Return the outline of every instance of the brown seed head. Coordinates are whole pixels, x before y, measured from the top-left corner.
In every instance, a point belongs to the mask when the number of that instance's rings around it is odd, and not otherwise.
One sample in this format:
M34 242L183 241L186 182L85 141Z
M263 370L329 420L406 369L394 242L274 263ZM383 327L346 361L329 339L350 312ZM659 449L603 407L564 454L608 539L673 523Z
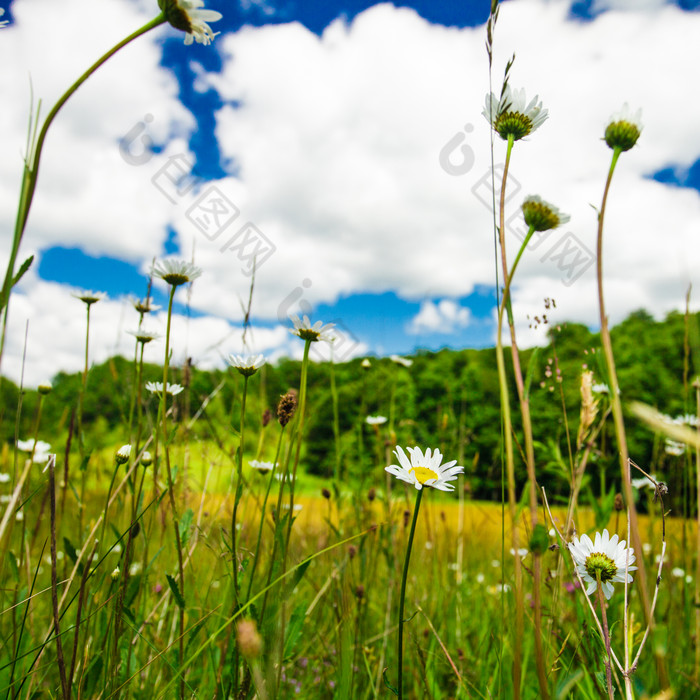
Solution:
M624 508L624 503L623 498L621 493L617 493L615 496L614 503L614 509L617 511L622 511Z
M291 390L281 396L277 409L277 415L279 423L284 427L288 424L294 415L297 405L297 393L295 390Z

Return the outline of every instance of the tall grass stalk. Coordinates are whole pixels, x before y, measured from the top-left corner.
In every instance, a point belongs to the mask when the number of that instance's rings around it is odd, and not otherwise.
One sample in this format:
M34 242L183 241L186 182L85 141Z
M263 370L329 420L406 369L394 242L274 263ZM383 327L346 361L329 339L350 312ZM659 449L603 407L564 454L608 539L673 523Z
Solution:
M180 522L178 510L175 499L174 486L170 462L169 445L167 421L167 395L170 346L170 337L173 301L177 285L171 283L168 305L165 344L165 353L163 369L163 384L160 399L160 410L162 422L163 448L167 473L169 501L172 513L174 537L177 551L180 593L183 601L185 599L185 582L182 547L180 532ZM180 636L179 634L178 658L181 669L184 661L185 611L184 605L178 604ZM185 688L185 677L183 672L180 679L179 690L180 700L184 700Z
M162 12L156 17L115 45L86 70L65 92L50 111L37 134L35 129L38 125L38 109L36 117L36 125L33 125L34 118L30 113L27 153L24 163L18 208L10 253L4 280L0 294L0 310L4 312L2 330L0 337L0 367L4 351L10 296L13 287L31 262L31 258L23 264L18 275L15 271L21 243L26 227L36 187L43 147L49 128L64 105L86 80L117 52L131 42L167 20Z

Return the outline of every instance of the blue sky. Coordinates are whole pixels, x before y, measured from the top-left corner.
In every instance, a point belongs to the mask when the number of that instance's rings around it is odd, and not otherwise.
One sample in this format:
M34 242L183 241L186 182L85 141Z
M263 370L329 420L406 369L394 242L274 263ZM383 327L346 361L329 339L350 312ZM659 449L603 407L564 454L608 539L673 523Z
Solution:
M21 365L23 329L30 324L26 374L31 382L80 365L82 311L70 294L85 287L108 293L94 313L94 359L130 352L126 331L136 322L128 300L144 294L152 259L172 255L195 259L204 273L191 290L177 296L177 360L189 352L200 366L220 366L226 352L261 351L272 357L301 352L288 333L287 313L310 313L313 319L336 322L344 340L335 350L339 360L359 354L412 353L416 348L482 347L494 344L494 252L489 203L489 131L481 112L489 82L484 33L490 2L337 2L210 1L206 6L223 14L213 46L184 46L182 33L163 26L126 48L84 86L59 117L47 141L37 196L22 251L38 260L17 291L10 320L13 333L3 371L17 378ZM493 85L498 90L506 61L516 52L510 83L540 95L551 116L542 128L515 149L509 184L509 256L518 249L519 201L536 192L573 216L567 229L530 247L524 257L514 295L515 318L523 345L544 342L545 328L532 323L549 297L558 300L552 323L572 320L596 327L594 207L598 204L610 155L599 141L607 119L626 101L643 108L645 128L639 146L623 158L614 186L605 255L608 305L613 323L640 306L659 316L681 306L696 269L700 142L697 105L687 97L683 110L670 108L691 82L698 59L699 1L627 0L513 0L503 3L495 36ZM100 22L91 22L89 0L70 0L61 12L48 0L0 2L11 24L0 33L0 49L6 51L2 87L12 107L4 117L0 196L1 231L11 231L28 109L28 72L36 95L48 105L98 54L155 13L155 0L105 0ZM252 305L253 330L248 347L240 347L242 309L250 283L248 241L261 246ZM177 168L183 190L168 189L170 168ZM165 288L154 285L155 303L165 303ZM495 142L494 160L503 161L502 143ZM163 326L162 312L151 320L156 331ZM574 250L567 267L561 253Z

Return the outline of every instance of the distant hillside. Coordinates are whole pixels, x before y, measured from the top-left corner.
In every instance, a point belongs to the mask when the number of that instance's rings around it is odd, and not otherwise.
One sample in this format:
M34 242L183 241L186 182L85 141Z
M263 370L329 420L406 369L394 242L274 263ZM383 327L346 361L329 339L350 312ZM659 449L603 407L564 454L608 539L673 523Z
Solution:
M495 349L417 352L409 369L386 359L370 358L371 368L363 369L360 359L336 365L312 364L309 373L309 404L303 465L313 473L331 476L338 458L345 478L360 479L384 459L384 445L377 446L375 429L364 422L366 415L384 415L390 420L379 431L381 441L389 440L388 426L393 425L397 444L439 447L448 459L458 459L466 466L467 486L474 498L499 499L501 491L500 420ZM607 383L597 335L578 323L548 329L549 346L521 352L530 387L539 481L547 484L550 494L568 494L568 449L575 450L580 406L580 375L584 366L595 372L595 383ZM636 311L611 331L623 401L641 400L672 416L695 412L695 395L688 386L700 371L699 313L687 319L675 311L658 323L644 311ZM232 447L236 444L229 427L238 425L241 378L236 372L172 369L171 380L185 384L188 390L176 397L177 421L193 415L211 393L220 388L192 429L193 439L217 439ZM84 408L85 433L96 447L125 442L134 370L130 361L116 357L90 370ZM626 421L630 454L635 461L663 475L671 487L671 503L677 514L682 507L682 494L695 482L684 459L664 454L664 443L629 415ZM300 362L285 359L265 367L250 383L248 421L257 430L266 408L274 412L279 395L299 385ZM66 439L81 379L79 374L58 374L53 381L53 392L45 399L39 437L59 448ZM591 492L597 495L619 484L611 421L607 423L588 471ZM2 441L13 443L19 395L17 386L4 379L0 386ZM30 437L38 398L34 391L23 395L18 435ZM331 372L337 389L338 438L336 450ZM158 366L145 366L144 381L163 379ZM274 419L265 440L273 450L277 429ZM144 404L152 417L156 412L155 401L148 395ZM519 462L517 476L521 486L525 481L525 466ZM605 412L606 396L601 393L600 414ZM513 417L518 428L519 411L514 403Z

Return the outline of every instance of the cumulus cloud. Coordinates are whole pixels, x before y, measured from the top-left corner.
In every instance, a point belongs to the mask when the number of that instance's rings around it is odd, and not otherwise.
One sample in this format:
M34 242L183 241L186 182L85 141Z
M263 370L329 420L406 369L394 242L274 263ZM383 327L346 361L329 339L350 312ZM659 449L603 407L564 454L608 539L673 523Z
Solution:
M191 158L186 142L195 122L177 99L178 85L171 71L161 65L161 35L146 37L129 46L83 87L50 132L23 255L52 245L79 246L91 254L116 256L140 264L144 270L161 248L167 227L173 227L184 255L193 254L205 273L192 290L190 303L208 325L200 340L209 344L239 324L250 284L254 237L265 242L255 274L254 317L282 330L285 304L301 288L307 304L329 303L355 292L395 291L406 300L428 299L415 321L427 332L451 322L442 302L468 295L476 285L494 285L494 241L489 189L489 128L481 113L488 82L483 27L460 29L431 25L412 10L386 4L372 7L350 22L335 20L319 38L298 23L243 28L214 42L224 64L219 74L194 64L197 92L215 89L225 104L216 114L216 134L228 174L216 182L198 184L182 196L167 198L153 182L176 157ZM513 289L515 319L527 339L529 318L541 311L544 297L556 297L559 317L597 325L594 265L596 215L611 154L601 139L608 117L624 103L643 108L644 130L638 146L621 158L609 201L604 246L608 313L613 324L641 305L658 315L683 306L687 286L700 266L696 232L700 203L697 191L657 183L648 176L664 167L688 168L700 155L700 137L693 107L673 108L691 80L686 67L700 64L700 16L656 1L630 7L621 0L605 0L613 9L586 23L570 18L570 0L519 0L502 5L495 37L494 90L514 50L511 84L539 94L550 114L546 124L514 149L507 207L509 259L517 252L522 225L518 208L526 194L538 194L573 216L565 228L533 242L522 258ZM3 31L4 66L0 81L9 108L0 114L5 151L0 163L0 228L12 230L28 111L27 72L31 71L35 94L48 106L99 53L150 18L146 4L104 0L88 31L82 25L97 11L88 0L15 0L16 25ZM213 186L238 212L219 233L199 227L193 208ZM136 166L119 153L119 139L140 123L164 151ZM36 280L37 289L22 285L16 308L41 312L35 297L44 287ZM95 354L114 348L113 336L96 333ZM576 245L581 261L574 270L560 254ZM73 344L54 358L74 368ZM278 352L297 351L280 333ZM502 163L505 145L497 139L494 162ZM17 369L21 343L13 339L13 366ZM49 323L41 313L31 328ZM55 306L59 318L70 308Z
M471 316L469 309L458 305L454 300L444 299L436 303L429 301L424 301L415 317L408 323L408 332L412 334L430 333L451 334L469 325Z

